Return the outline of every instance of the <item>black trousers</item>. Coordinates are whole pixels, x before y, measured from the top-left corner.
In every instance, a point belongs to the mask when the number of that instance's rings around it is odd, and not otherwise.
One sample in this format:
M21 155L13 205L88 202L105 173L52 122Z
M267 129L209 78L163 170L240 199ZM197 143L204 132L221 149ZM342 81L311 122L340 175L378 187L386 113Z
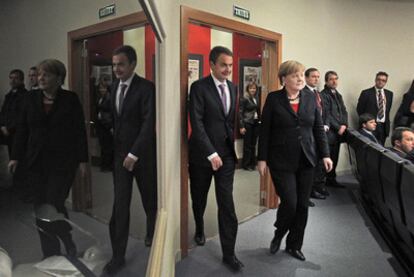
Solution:
M112 214L110 221L109 228L111 241L113 252L113 258L118 260L124 258L126 251L127 244L129 233L130 211L130 204L131 200L133 179L137 182L146 216L146 235L151 238L153 237L155 225L157 209L157 180L155 158L150 162L140 159L136 162L134 170L130 172L122 166L126 155L122 155L118 153L114 159L114 169L113 173L114 181L114 200Z
M330 155L331 158L333 162L333 167L331 171L327 173L327 182L332 181L336 179L336 169L338 161L340 148L340 143L339 139L337 140L329 143Z
M12 178L13 182L13 187L21 189L27 189L28 186L26 182L27 174L27 172L24 160L19 161L19 162L15 172L14 173ZM15 135L16 134L10 133L10 135L4 138L7 145L9 158L10 158L12 153Z
M113 136L110 130L103 125L98 121L96 125L96 129L98 137L101 150L101 168L106 169L112 168L113 162L113 151L114 153L113 144Z
M385 143L386 138L385 131L385 123L382 123L378 122L376 127L376 131L375 129L374 134L378 141L382 145L386 144Z
M30 184L34 190L34 207L35 209L45 204L50 205L56 209L58 213L62 214L68 219L68 214L65 203L74 180L78 165L74 163L74 164L65 168L56 169L54 165L45 159L41 158L28 170L28 179ZM59 220L51 222L37 218L36 219L36 224L38 228L42 251L45 258L46 257L61 254L60 247L60 239L65 245L73 240L70 232L72 228L68 222L63 220Z
M310 192L311 192L314 169L304 156L304 154L302 154L300 165L297 170L293 172L281 171L270 168L271 175L276 191L280 198L280 204L277 211L277 218L274 224L276 228L276 235L281 238L287 233L286 247L297 250L301 249L303 242L305 229L308 217L309 202Z
M234 157L230 155L222 156L223 166L218 170L213 172L212 167L202 166L192 163L189 166L191 195L193 212L196 225L196 232L201 232L204 228L204 222L203 218L207 202L207 198L212 178L214 175L215 187L215 191L218 208L218 213L219 233L223 256L230 256L234 255L238 224L237 216L236 216L233 198L233 183L235 167L235 162Z
M260 125L257 123L252 124L246 123L245 122L245 126L246 132L244 136L243 145L243 154L242 167L245 168L254 168L256 164L256 146L259 129Z

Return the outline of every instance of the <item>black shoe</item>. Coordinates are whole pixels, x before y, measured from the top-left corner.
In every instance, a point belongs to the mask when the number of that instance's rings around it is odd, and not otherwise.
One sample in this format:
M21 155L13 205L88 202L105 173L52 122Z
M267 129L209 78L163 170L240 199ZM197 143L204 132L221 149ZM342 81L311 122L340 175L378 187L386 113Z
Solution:
M111 275L116 273L122 269L125 265L125 259L123 258L121 259L111 259L105 266L103 270L104 272L109 274Z
M152 246L152 242L153 238L147 235L145 238L145 245L146 247L150 247Z
M282 239L277 236L275 235L277 234L275 234L271 242L270 247L270 252L271 254L275 254L280 248L281 241Z
M206 241L204 233L198 234L196 233L194 237L194 241L195 241L197 245L202 246L204 245Z
M339 188L345 188L345 186L339 183L334 179L330 180L327 180L326 185L327 186Z
M319 199L323 200L326 199L326 196L323 195L315 190L312 190L310 197L312 198Z
M309 207L313 207L316 205L311 201L310 202L310 199L308 203Z
M244 266L244 264L239 260L238 260L236 256L224 256L222 262L232 270L236 272L241 270Z
M293 257L299 260L304 261L305 261L305 257L301 251L300 250L296 250L288 248L287 247L286 252L289 254Z
M325 188L319 188L321 189L317 189L317 193L318 192L323 195L327 197L328 196L330 195L327 189Z

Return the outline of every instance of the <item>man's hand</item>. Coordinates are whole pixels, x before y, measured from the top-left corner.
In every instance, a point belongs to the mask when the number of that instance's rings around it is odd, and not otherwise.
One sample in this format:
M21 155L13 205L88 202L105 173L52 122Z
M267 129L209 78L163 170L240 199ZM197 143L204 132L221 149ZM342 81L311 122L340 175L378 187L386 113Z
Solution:
M347 126L345 125L341 125L339 131L338 129L338 134L341 135L343 135L347 128Z
M333 168L333 160L332 162L331 158L327 157L322 159L324 160L323 161L326 172L330 172Z
M413 113L414 113L414 101L412 101L410 105L410 112Z
M129 172L133 171L134 167L136 161L132 158L128 156L126 156L125 160L124 158L123 167L126 168Z
M265 161L258 161L258 170L261 176L264 177L267 171L267 162Z
M220 157L221 156L217 156L215 157L210 160L212 167L213 170L216 171L223 165L223 163Z
M18 163L18 161L16 160L10 160L8 164L8 169L10 173L14 174L16 170Z
M328 125L324 125L323 128L324 126L324 131L327 132L328 132L330 128L329 127Z
M9 136L9 134L8 129L4 126L2 126L1 128L1 132L5 135L3 136Z
M246 129L244 128L240 128L240 134L243 135L246 133Z

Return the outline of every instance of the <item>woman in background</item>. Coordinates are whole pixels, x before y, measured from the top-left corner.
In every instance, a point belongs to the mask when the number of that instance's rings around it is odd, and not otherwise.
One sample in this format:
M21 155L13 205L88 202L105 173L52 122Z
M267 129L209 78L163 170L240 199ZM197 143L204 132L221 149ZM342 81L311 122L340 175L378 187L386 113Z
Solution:
M240 133L244 136L243 147L243 153L242 168L246 170L254 170L256 166L256 146L260 122L259 115L260 117L260 109L258 93L258 88L257 84L253 82L248 84L245 92L243 96L240 100L239 110L240 122Z
M17 129L12 158L9 164L10 171L14 172L20 161L25 160L31 184L35 191L34 200L35 210L43 209L50 206L68 219L68 213L65 207L65 203L78 168L84 175L88 156L87 140L82 106L76 93L62 89L66 74L66 69L62 62L52 59L47 59L39 63L39 89L33 91L25 97L22 113ZM44 258L55 255L60 255L60 238L66 249L66 253L71 256L76 256L76 247L72 239L70 224L64 220L60 220L36 218L36 222L39 232L42 250Z

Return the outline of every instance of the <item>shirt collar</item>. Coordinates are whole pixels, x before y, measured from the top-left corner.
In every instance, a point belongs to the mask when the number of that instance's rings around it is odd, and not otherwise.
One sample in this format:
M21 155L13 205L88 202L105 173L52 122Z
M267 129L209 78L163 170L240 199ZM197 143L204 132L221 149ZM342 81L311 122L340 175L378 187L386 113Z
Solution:
M316 88L317 87L313 87L311 86L306 84L307 88L308 87L313 93L314 91Z
M224 85L225 87L227 86L227 82L226 81L222 82L220 82L212 73L211 75L216 86L217 87L220 85Z
M120 80L120 85L124 84L128 86L126 87L129 87L135 74L132 74L127 80L123 82L124 81Z
M384 88L380 89L376 87L375 86L375 91L378 93L379 90L381 93L385 90L383 89Z

